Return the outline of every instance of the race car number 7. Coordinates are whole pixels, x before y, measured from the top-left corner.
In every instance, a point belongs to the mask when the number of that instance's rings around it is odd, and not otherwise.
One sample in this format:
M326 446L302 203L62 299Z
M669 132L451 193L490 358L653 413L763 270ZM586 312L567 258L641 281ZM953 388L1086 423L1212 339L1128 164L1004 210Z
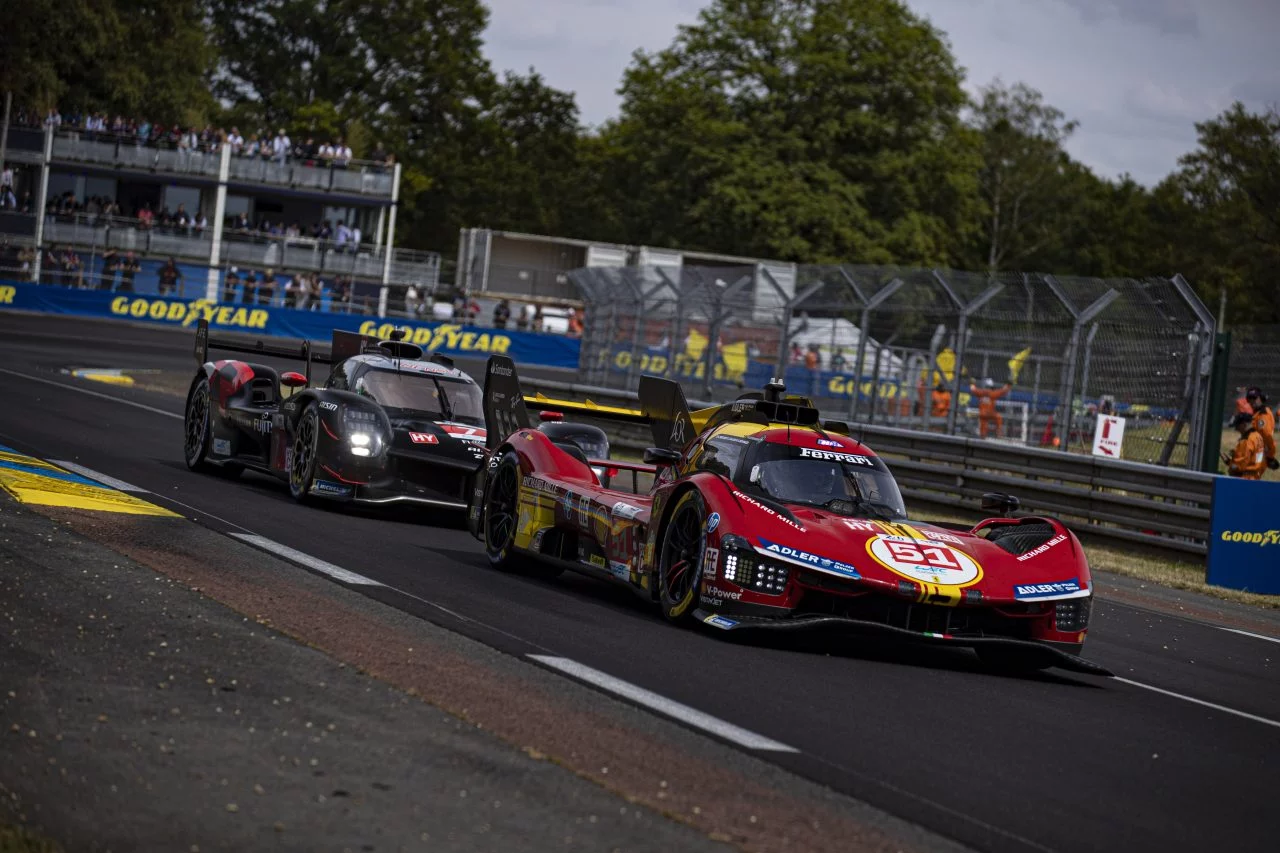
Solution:
M935 546L921 548L913 544L896 542L889 542L888 546L893 557L901 562L919 564L939 568L957 570L962 568L951 552Z

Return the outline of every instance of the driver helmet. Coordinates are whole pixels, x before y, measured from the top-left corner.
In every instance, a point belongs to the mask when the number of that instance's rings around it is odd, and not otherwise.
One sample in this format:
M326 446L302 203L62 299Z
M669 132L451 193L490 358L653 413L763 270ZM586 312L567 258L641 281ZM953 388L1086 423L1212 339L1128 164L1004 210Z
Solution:
M782 462L763 466L761 478L763 487L771 495L783 498L811 495L823 495L833 497L843 497L844 493L840 486L841 476L837 466L833 464L796 464L792 462Z
M982 387L989 389L996 387L993 378L988 377L982 380Z

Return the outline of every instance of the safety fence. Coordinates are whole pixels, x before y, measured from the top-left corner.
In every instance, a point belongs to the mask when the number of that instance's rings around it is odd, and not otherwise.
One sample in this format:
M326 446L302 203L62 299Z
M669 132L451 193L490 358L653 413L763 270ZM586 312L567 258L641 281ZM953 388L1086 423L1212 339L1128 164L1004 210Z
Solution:
M977 509L983 493L1002 492L1018 496L1023 513L1043 513L1059 517L1080 535L1182 558L1206 554L1214 475L1160 466L1014 446L958 436L936 435L884 426L854 425L851 434L885 458L912 510L943 507L954 513ZM526 393L541 392L556 398L587 399L606 405L634 405L635 393L522 376L521 381ZM647 428L595 421L612 434L614 448L638 452L651 444ZM710 405L710 401L690 401L693 406ZM837 419L841 412L825 413Z
M586 267L568 274L583 296L586 318L580 373L583 381L610 388L633 389L641 373L655 373L682 381L688 393L710 399L731 399L742 387L759 388L770 376L782 376L790 389L813 397L824 410L856 422L1083 453L1092 451L1094 423L1100 413L1125 417L1123 459L1195 468L1203 457L1215 321L1183 279L1095 279L1034 274L987 274L893 267L801 266L786 274L761 267Z

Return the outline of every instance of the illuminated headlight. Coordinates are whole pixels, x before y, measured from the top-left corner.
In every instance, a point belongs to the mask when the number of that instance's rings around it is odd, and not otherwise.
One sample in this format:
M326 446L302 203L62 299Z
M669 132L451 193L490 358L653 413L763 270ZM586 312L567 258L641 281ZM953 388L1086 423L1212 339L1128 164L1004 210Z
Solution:
M751 547L749 542L741 537L727 534L721 541L721 548L724 554L723 561L723 579L744 588L768 595L780 595L784 593L789 579L789 568L785 565L761 558Z
M352 445L358 447L366 447L371 444L371 437L366 433L357 433L359 432L350 434L349 440Z
M379 438L376 433L354 431L349 433L347 437L351 454L358 457L370 457L378 450Z

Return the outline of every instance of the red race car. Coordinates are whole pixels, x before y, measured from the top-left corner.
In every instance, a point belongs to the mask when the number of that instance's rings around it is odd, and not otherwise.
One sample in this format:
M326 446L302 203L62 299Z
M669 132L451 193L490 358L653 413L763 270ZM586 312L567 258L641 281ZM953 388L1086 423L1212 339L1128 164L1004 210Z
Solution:
M1093 591L1087 559L1076 537L1057 519L1035 516L1011 517L1018 500L1005 495L987 495L982 505L1001 514L970 527L911 521L890 469L842 423L823 420L808 399L788 394L779 382L721 406L690 412L677 382L642 376L637 410L524 396L511 359L494 355L486 367L484 404L490 456L468 507L470 528L483 542L493 566L553 576L566 568L616 580L660 605L665 618L730 631L829 628L877 632L926 641L972 647L985 662L1001 668L1036 669L1053 666L1099 675L1108 671L1078 656L1086 637ZM526 402L538 409L648 425L655 445L644 452L644 464L588 458L578 447L531 428ZM654 478L646 494L605 487L594 470L602 467Z

